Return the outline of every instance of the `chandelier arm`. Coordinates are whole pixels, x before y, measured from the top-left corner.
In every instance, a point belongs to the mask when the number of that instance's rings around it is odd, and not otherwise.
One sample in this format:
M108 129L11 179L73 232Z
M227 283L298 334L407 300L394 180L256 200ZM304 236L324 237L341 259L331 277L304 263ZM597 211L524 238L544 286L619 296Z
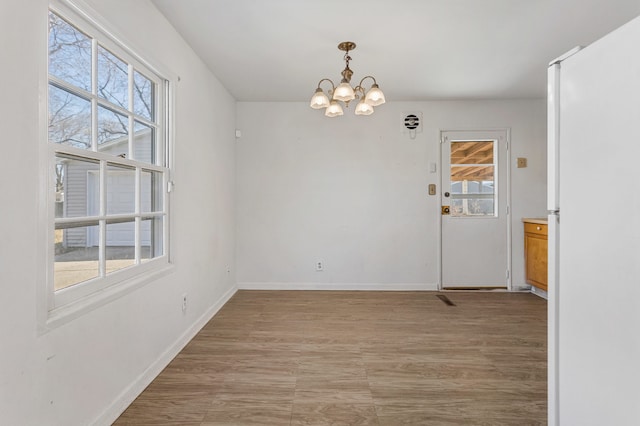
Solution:
M359 85L354 88L354 92L356 96L356 99L359 99L359 92L361 95L363 100L365 96L365 90L362 86L362 80Z
M363 77L360 82L358 86L362 87L362 83L363 83L365 79L370 78L375 82L372 84L377 84L377 83L376 79L372 76L368 75L368 76Z
M317 88L321 88L321 83L325 81L327 81L331 84L332 88L332 91L335 91L335 86L332 80L331 80L327 78L322 78L318 83Z

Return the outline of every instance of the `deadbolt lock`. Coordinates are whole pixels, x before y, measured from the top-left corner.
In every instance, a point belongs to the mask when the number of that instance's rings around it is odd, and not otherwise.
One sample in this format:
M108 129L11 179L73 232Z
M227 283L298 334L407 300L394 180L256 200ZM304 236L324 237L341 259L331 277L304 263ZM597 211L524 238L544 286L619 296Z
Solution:
M450 213L450 206L442 206L441 209L441 214L444 215L449 215Z

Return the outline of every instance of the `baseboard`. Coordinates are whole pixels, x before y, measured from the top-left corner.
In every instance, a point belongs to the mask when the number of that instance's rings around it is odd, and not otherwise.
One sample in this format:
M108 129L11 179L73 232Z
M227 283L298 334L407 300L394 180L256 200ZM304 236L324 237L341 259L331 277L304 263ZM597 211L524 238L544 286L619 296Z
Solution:
M535 295L540 297L546 300L548 300L548 293L545 291L532 286L530 292Z
M293 283L289 282L285 283L281 282L241 282L237 284L238 290L305 290L362 291L437 291L438 287L436 283L307 283L297 282Z
M237 287L233 287L220 297L216 303L212 306L201 316L166 350L126 389L118 396L102 414L100 414L93 424L107 426L112 424L137 397L157 376L186 345L224 305L237 291Z
M513 285L511 289L512 292L530 292L532 287L528 285Z

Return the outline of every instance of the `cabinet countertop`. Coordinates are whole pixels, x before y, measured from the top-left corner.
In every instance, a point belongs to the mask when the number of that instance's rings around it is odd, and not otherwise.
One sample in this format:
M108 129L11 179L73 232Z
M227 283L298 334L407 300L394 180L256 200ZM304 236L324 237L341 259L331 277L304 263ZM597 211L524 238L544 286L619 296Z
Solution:
M522 218L522 222L529 223L542 224L546 225L548 222L549 221L545 218Z

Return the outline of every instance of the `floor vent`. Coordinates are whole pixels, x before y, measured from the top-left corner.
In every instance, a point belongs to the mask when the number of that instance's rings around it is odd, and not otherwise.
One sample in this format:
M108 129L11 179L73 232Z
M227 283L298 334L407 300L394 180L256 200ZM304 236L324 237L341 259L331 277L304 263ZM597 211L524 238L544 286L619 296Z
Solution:
M456 306L447 296L443 295L437 295L436 297L438 298L444 303L449 306Z

